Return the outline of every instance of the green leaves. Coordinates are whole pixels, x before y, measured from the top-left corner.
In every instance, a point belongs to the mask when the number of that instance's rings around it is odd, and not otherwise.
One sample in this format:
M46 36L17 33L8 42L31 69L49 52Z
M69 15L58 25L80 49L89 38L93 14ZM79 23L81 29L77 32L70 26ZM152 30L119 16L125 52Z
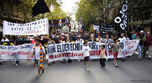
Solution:
M111 6L112 4L117 1L118 2L119 0L81 0L79 4L78 2L78 7L79 5L76 15L76 20L81 22L87 25L88 24L92 24L96 23L100 24L101 21L104 21L108 23L109 21L110 23L113 15L109 15L112 14L109 12L113 11L112 7ZM111 2L113 1L113 3Z
M21 0L18 2L14 2L11 0L2 0L4 1L0 1L0 13L1 11L0 15L1 19L4 19L9 21L22 22L27 22L32 21L38 19L45 18L49 18L49 20L54 19L58 19L63 18L67 16L65 12L63 11L62 10L60 7L62 3L59 0L57 3L57 0L45 0L46 3L49 8L51 4L52 5L54 6L54 10L52 12L38 15L39 16L32 17L32 8L36 3L39 0Z

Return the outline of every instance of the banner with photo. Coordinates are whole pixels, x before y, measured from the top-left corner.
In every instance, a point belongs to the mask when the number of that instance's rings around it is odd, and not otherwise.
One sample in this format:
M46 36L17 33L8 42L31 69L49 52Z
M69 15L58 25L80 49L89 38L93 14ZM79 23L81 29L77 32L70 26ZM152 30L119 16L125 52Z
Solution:
M50 62L62 60L67 59L83 59L83 44L81 43L62 43L58 44L52 44L47 46L47 54L49 57L48 61ZM139 43L139 40L129 40L127 41L126 41L122 43L121 44L118 55L118 58L122 58L128 56L132 56L133 54L136 50ZM93 59L99 59L100 57L100 46L105 45L104 43L94 42L89 42L88 44L91 50L90 51L90 58ZM109 59L110 58L112 59L113 57L112 50L110 47L108 52L110 52L106 54L110 54L105 57Z
M33 45L31 44L23 44L25 45L11 46L6 46L0 45L0 60L13 60L20 59L24 60L28 59L32 59L33 49L32 51Z
M42 19L35 21L27 23L22 23L24 24L20 23L16 23L5 21L3 21L3 34L6 35L44 35L49 34L48 27L49 29L49 23L47 18L43 19Z

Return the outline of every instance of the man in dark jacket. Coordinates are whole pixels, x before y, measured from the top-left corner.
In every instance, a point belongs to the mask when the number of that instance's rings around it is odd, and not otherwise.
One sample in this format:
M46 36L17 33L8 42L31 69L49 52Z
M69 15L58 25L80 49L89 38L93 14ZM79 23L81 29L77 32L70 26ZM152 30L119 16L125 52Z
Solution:
M152 43L152 38L150 32L147 32L146 36L146 40L144 44L145 45L144 52L144 56L143 56L145 59L146 53L147 52L149 48Z

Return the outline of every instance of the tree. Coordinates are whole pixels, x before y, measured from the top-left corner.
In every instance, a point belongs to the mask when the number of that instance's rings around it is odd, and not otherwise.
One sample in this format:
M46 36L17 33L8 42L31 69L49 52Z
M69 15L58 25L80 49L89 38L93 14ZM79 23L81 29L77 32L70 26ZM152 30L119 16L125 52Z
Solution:
M82 21L86 24L93 23L101 24L102 22L107 23L111 23L114 17L114 14L113 13L115 8L119 8L117 7L120 6L120 0L81 0L79 4L78 2L78 7L79 5L76 15L77 21ZM119 4L116 4L117 3Z
M51 11L53 12L37 15L39 16L32 17L32 8L38 0L2 0L4 1L0 0L0 19L5 20L16 22L26 22L33 21L37 19L44 18L49 18L49 20L53 19L57 19L66 17L67 16L65 12L62 11L60 7L61 3L62 2L57 2L57 0L45 0L46 3L49 8L51 6L49 5L54 5L55 9L54 7L54 11Z
M95 22L95 19L94 18L97 10L95 9L98 9L94 7L96 6L92 6L87 0L81 0L79 4L78 5L79 7L76 13L76 19L77 21L81 21L85 24L87 24L85 25L91 24Z

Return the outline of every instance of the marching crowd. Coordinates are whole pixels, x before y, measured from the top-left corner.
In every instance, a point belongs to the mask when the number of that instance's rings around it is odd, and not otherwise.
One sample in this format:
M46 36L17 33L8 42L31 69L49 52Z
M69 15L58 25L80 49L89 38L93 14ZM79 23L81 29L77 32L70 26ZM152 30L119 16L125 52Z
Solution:
M8 45L18 45L26 43L30 43L34 44L33 50L33 54L35 57L35 64L37 64L39 69L40 70L41 68L43 73L44 71L43 64L46 57L46 52L45 47L49 44L53 44L69 42L79 42L84 44L83 48L84 54L84 64L87 65L87 64L89 60L89 49L90 49L88 45L88 41L105 43L105 45L101 46L100 49L101 49L100 56L101 56L100 61L101 67L105 67L106 56L108 52L106 51L112 50L114 58L114 63L115 67L118 67L117 61L118 51L120 47L120 43L124 41L138 39L140 40L140 42L137 49L139 57L141 57L146 58L148 54L149 55L150 55L150 51L148 51L152 49L152 37L150 33L151 32L145 32L141 30L141 31L136 33L134 32L130 34L125 33L121 33L120 36L114 34L97 32L91 33L87 32L89 31L83 32L76 32L66 33L56 32L49 35L51 36L38 36L40 37L30 36L26 37L24 36L14 37L14 40L13 38L9 39L6 36L1 39L1 43L0 44L3 45L7 46ZM19 64L19 60L16 60L16 64L18 65ZM152 58L149 56L148 56L148 57ZM110 44L113 43L115 44ZM84 67L86 68L88 67ZM39 72L40 75L40 71Z

